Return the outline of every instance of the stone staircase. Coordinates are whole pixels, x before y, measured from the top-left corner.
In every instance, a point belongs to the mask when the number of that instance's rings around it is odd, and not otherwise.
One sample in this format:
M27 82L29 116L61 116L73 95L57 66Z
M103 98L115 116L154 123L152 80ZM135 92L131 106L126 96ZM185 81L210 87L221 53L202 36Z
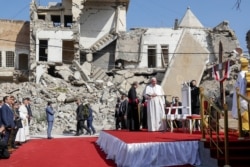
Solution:
M103 70L99 67L93 67L92 73L90 77L92 81L99 80L108 81L109 79L109 77L104 70Z
M110 34L108 34L104 36L94 44L90 47L90 49L93 53L102 49L112 42L117 38L117 35L115 35L108 33Z

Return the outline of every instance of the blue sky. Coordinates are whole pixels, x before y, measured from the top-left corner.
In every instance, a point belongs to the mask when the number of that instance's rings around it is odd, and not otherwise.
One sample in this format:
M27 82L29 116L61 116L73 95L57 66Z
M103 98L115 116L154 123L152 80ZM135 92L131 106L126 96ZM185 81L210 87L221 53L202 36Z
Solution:
M127 15L127 29L138 27L173 27L174 22L175 18L181 20L186 11L188 6L196 16L205 27L210 27L212 28L216 26L220 23L225 20L229 21L229 25L235 32L240 41L240 45L245 52L247 52L246 43L245 39L247 31L250 30L250 21L246 18L250 17L250 0L242 0L241 5L239 10L236 9L235 4L237 0L130 0L130 3ZM31 0L2 0L0 10L0 19L27 20L29 20L29 4ZM46 5L50 2L61 2L61 0L36 0L42 5Z

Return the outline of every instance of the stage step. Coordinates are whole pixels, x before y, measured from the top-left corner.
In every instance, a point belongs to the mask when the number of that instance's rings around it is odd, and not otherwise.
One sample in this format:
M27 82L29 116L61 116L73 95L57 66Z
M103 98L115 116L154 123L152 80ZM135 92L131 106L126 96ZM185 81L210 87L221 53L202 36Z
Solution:
M236 140L234 141L229 141L228 146L228 148L229 164L226 165L241 167L245 167L249 166L250 162L250 140ZM219 142L219 146L220 148L223 152L223 154L219 153L218 157L217 155L217 151L216 147L210 147L210 143L207 141L205 142L204 143L204 147L210 149L210 156L213 158L217 159L218 165L218 166L222 166L221 167L225 165L225 154L224 156L225 151L224 147L224 143L223 141Z

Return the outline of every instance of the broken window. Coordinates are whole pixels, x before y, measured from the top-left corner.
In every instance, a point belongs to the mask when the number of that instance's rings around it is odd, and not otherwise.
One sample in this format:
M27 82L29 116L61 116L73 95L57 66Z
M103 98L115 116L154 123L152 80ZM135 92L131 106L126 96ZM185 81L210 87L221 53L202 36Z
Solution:
M18 65L20 71L21 70L28 70L28 64L29 60L28 59L28 55L26 54L19 54L19 67Z
M80 64L82 64L87 60L86 57L86 53L81 53L80 56Z
M39 40L39 61L47 61L48 57L48 52L47 54L48 50L48 41L46 40Z
M71 64L74 58L74 42L72 41L63 41L63 63L67 64Z
M156 67L156 46L148 46L148 66L149 68L153 68Z
M61 26L61 22L60 15L51 15L51 20L53 23L54 27L58 27Z
M0 67L2 67L2 52L0 50Z
M164 60L164 64L167 65L169 62L169 46L167 45L162 45L161 48L162 59Z
M12 51L7 51L6 54L6 67L14 67L14 52Z
M64 27L72 27L72 22L73 18L72 20L72 15L65 15L64 18Z
M38 17L38 19L46 21L45 20L45 15L39 14Z

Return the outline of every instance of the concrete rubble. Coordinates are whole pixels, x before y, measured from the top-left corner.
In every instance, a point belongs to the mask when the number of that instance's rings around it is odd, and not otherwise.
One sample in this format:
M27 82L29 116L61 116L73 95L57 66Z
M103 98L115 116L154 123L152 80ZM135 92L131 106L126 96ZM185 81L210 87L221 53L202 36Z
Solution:
M140 97L141 99L144 88L149 82L151 76L146 73L142 72L126 70L114 70L112 77L106 74L107 80L101 80L102 76L92 79L95 75L92 65L88 63L88 68L80 68L80 66L76 68L64 66L55 67L55 76L45 73L42 75L38 84L30 82L23 82L18 84L14 83L3 83L0 85L1 91L1 97L7 94L12 94L20 101L25 97L30 97L32 100L33 119L31 125L31 134L35 135L38 134L45 134L47 126L45 116L45 109L47 101L53 101L53 106L56 111L53 133L58 134L67 133L74 134L76 127L75 111L77 106L74 101L76 97L81 97L85 103L87 100L91 105L94 112L94 121L93 123L98 132L103 129L114 129L115 127L114 110L117 98L121 96L124 92L126 94L134 81L138 81L140 85L137 90L139 99ZM207 95L218 97L219 95L219 84L204 73L203 79L200 85L206 87ZM232 68L231 77L226 81L225 86L227 90L231 90L235 80L235 76L239 69L239 64L236 63ZM162 74L160 73L153 75L158 78L159 82ZM81 69L82 74L78 74Z
M45 134L47 128L45 114L45 108L48 100L53 102L53 106L56 112L53 133L59 134L66 133L75 133L76 126L75 111L77 107L75 103L75 97L81 97L85 103L87 100L91 105L94 112L94 125L98 132L103 129L114 129L115 125L114 110L117 98L123 93L127 94L132 82L137 80L140 84L138 91L138 96L142 97L143 90L149 80L148 80L147 76L135 76L134 73L125 70L119 71L114 71L114 75L111 77L105 74L109 81L105 81L97 77L96 79L92 79L95 74L91 70L91 64L89 64L89 68L80 69L80 66L76 68L64 66L55 67L55 72L54 76L47 73L43 73L38 84L30 82L14 83L4 83L0 84L1 92L1 97L10 94L15 96L20 101L25 97L30 97L32 100L33 119L31 125L31 134L35 135L38 134ZM82 69L81 75L77 72Z

